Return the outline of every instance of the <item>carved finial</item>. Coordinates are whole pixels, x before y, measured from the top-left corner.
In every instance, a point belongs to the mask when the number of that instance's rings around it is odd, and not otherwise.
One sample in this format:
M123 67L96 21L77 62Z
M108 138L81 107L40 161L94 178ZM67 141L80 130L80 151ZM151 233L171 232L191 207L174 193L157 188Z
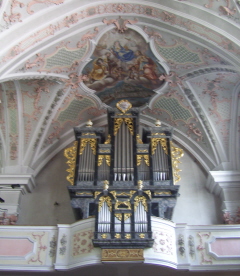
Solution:
M86 124L86 127L92 127L93 125L92 121L89 119Z
M157 119L156 118L155 125L156 127L160 127L161 125L161 121Z
M102 183L104 183L103 189L106 190L108 190L109 186L109 182L110 181L106 180Z
M143 182L144 181L140 180L138 182L138 189L141 190L143 189Z

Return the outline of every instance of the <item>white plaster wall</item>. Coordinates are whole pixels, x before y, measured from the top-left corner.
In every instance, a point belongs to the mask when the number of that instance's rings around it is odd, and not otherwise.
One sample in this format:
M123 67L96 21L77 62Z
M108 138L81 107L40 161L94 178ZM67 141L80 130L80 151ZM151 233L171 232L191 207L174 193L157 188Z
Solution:
M51 160L48 163L39 173L36 178L36 187L33 192L28 194L22 195L20 205L20 209L19 218L17 224L20 225L51 225L53 226L60 223L63 224L70 224L75 222L74 214L72 208L70 204L70 199L67 187L70 183L66 179L67 174L66 170L68 167L66 163L67 159L63 155L63 151L61 151ZM59 205L54 205L55 201L59 203Z
M177 200L177 203L174 210L172 221L178 223L186 223L190 225L201 225L222 224L223 222L221 208L221 200L211 193L206 189L205 184L207 180L206 176L206 172L203 171L195 159L188 155L186 151L184 151L184 156L180 160L182 163L178 166L183 171L180 172L181 180L176 184L180 185L179 193L180 195Z
M18 225L55 225L59 223L64 224L69 224L75 222L73 211L70 205L70 199L67 188L69 183L66 179L67 174L66 170L68 167L66 164L66 159L63 155L63 151L55 156L43 169L36 178L37 187L29 194L23 195L20 204L20 212L18 221ZM182 169L179 194L180 192L180 197L178 197L172 220L173 222L180 223L186 223L190 225L203 225L222 224L221 207L221 201L213 195L209 193L205 187L206 180L206 176L197 163L185 152L184 156L181 160L182 162L179 168ZM57 206L53 205L56 201L60 204Z

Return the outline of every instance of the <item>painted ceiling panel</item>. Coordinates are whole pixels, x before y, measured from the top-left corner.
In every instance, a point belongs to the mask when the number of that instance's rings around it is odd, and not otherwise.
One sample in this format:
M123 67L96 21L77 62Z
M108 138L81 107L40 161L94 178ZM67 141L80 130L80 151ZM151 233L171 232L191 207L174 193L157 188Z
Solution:
M154 123L155 118L159 118L163 124L172 125L183 144L190 142L194 145L193 152L197 149L205 153L207 158L221 162L226 161L224 154L217 153L220 144L227 154L232 141L231 130L238 127L232 125L233 120L237 125L237 119L233 119L239 106L233 101L233 97L238 91L240 55L239 30L239 7L236 1L212 0L161 1L136 1L120 2L63 0L51 1L12 1L3 1L0 11L2 15L1 24L0 78L19 81L2 83L0 108L1 136L9 155L9 165L20 163L19 148L24 144L23 150L27 160L31 160L31 155L41 153L42 150L51 152L61 146L67 133L71 133L73 126L82 125L89 119L106 121L106 107L115 105L117 101L126 98L136 106L141 106L150 123ZM24 131L19 130L18 120L21 113Z

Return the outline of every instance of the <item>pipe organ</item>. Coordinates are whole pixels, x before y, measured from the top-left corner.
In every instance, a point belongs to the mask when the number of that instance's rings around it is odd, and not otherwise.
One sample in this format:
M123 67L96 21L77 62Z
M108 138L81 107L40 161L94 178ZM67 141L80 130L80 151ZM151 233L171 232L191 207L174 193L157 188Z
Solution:
M76 213L77 219L87 218L95 215L95 231L93 245L105 248L120 248L124 247L138 248L151 247L153 243L150 218L152 215L164 218L171 219L173 209L175 205L179 187L174 183L179 180L178 169L179 158L183 155L183 151L172 144L172 129L165 127L161 127L159 122L153 127L139 126L139 108L132 108L130 101L122 100L113 108L108 108L108 135L105 135L105 128L94 128L90 120L85 127L74 128L76 140L74 146L65 150L65 155L67 159L69 176L67 178L72 185L68 187L71 199L71 203Z

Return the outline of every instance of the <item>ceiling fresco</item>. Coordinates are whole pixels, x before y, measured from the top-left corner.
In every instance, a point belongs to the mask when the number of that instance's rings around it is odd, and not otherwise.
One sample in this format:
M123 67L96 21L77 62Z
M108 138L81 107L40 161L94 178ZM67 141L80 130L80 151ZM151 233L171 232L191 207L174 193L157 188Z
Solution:
M101 126L106 125L106 115L108 106L115 106L118 101L126 98L135 107L141 107L141 124L154 125L155 119L160 119L163 126L172 126L174 130L174 140L198 159L206 170L215 168L226 162L234 168L240 164L232 161L238 159L235 147L239 148L239 134L240 120L239 111L240 61L239 21L240 7L238 1L210 0L161 1L126 1L122 2L88 1L45 0L37 1L25 0L19 1L1 1L0 39L0 134L2 161L2 169L13 166L30 168L38 172L53 155L73 141L73 127L85 124L88 119L93 120L94 125Z
M96 91L97 94L103 102L109 105L116 104L116 100L127 98L132 101L134 106L137 106L141 102L146 103L150 97L154 94L152 90L159 89L165 81L160 77L167 73L162 66L158 63L149 46L140 34L133 30L128 29L121 33L114 29L113 30L106 32L100 39L91 58L93 60L88 64L87 64L82 73L88 77L83 83L89 88ZM112 89L110 89L116 86L116 90Z

